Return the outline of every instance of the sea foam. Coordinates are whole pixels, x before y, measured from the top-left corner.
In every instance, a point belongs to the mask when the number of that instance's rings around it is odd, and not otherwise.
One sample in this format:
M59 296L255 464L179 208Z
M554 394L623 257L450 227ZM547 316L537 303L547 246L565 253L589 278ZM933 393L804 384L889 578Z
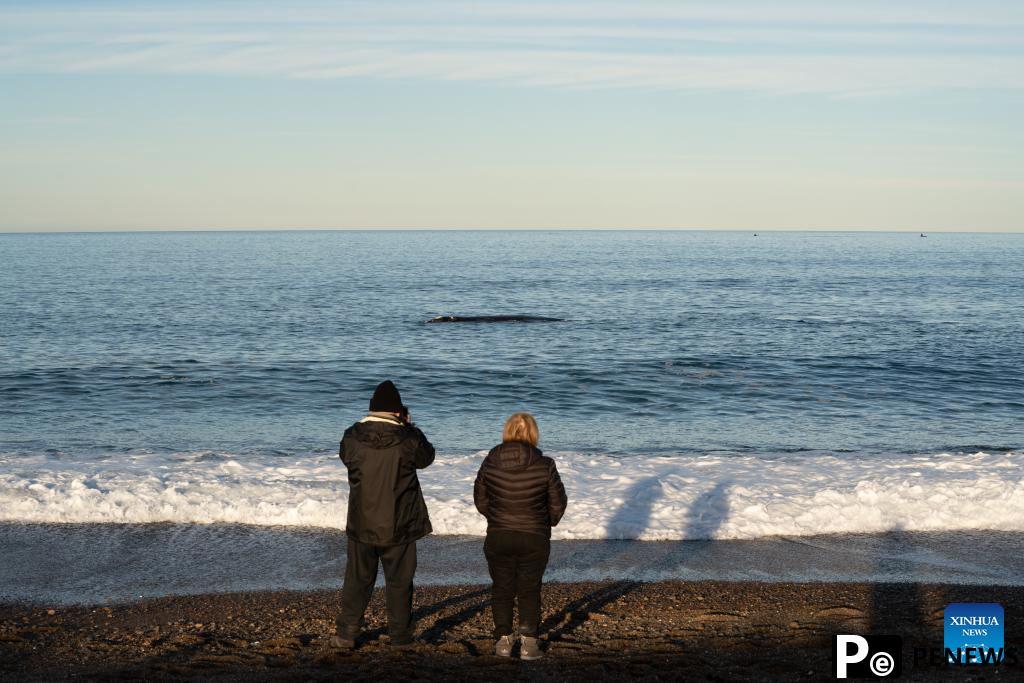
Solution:
M988 453L875 456L846 454L728 455L683 455L654 457L553 453L569 496L569 509L553 536L562 539L749 539L775 535L799 536L836 533L985 529L1024 531L1024 452ZM143 452L102 459L0 453L0 521L60 523L225 523L344 528L347 497L345 467L330 455L245 457L205 451L169 455ZM435 533L484 535L487 523L473 507L472 484L484 453L441 457L419 474Z

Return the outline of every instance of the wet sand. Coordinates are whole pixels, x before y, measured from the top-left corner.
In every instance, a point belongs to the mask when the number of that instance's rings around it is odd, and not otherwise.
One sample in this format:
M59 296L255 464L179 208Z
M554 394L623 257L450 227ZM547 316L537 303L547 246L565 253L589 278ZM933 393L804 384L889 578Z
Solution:
M411 651L392 651L386 641L382 592L377 589L367 614L367 630L354 652L339 652L328 647L339 591L277 591L165 597L103 606L0 605L0 680L43 680L62 678L132 680L387 680L391 679L554 680L815 680L832 679L832 634L898 634L904 638L903 678L916 681L965 676L969 672L914 667L914 648L942 647L942 610L951 602L997 602L1005 608L1006 648L1024 648L1024 587L935 584L785 583L678 581L650 582L546 583L542 630L546 657L537 663L493 657L487 586L435 586L417 589L415 609L421 643ZM976 680L1024 680L1024 664L972 669Z
M118 603L174 595L289 590L330 590L340 588L345 560L347 538L342 530L240 525L134 524L6 524L0 524L0 602L32 602L53 605ZM1020 562L1024 533L988 531L946 531L766 538L743 540L644 541L628 540L554 540L544 580L551 582L638 580L646 582L721 580L727 581L970 584L1024 586L1024 564ZM431 535L417 542L417 585L476 585L490 581L480 537Z

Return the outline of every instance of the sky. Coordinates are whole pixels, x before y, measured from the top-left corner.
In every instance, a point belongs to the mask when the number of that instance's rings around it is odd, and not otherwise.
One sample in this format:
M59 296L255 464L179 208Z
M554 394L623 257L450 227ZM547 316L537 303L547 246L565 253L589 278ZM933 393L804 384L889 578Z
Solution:
M1019 0L797 0L468 2L377 0L370 2L0 1L0 231L346 228L611 228L1024 231L1024 3Z

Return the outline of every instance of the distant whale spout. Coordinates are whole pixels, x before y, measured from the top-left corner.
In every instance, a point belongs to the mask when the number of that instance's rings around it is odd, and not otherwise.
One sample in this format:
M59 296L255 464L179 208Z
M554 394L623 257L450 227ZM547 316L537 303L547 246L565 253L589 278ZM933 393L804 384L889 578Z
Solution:
M469 316L443 315L427 320L426 323L490 323L513 322L561 322L565 319L549 317L524 315L481 315Z

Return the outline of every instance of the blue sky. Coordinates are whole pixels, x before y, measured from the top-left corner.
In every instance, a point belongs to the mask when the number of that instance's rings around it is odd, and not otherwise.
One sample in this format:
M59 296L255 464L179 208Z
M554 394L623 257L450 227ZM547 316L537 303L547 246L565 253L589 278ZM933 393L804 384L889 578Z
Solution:
M473 227L607 227L769 229L1024 230L1024 3L1014 0L965 2L919 1L515 2L4 2L0 2L0 230Z

